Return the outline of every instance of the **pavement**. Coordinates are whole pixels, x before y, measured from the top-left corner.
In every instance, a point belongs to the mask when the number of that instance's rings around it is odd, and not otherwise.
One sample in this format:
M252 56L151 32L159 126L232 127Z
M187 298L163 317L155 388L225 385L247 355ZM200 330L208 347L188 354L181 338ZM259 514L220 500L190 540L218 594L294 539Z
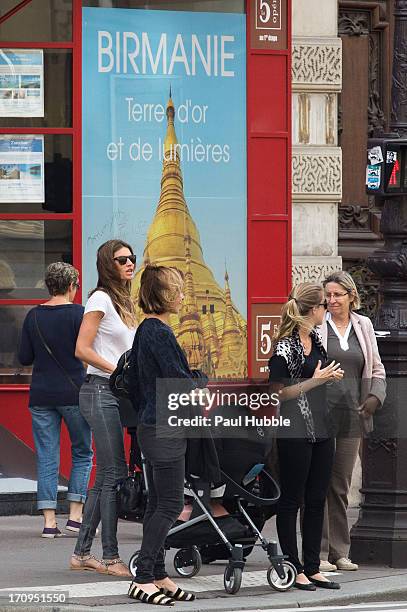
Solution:
M0 517L0 536L2 565L0 571L0 611L25 610L71 612L90 612L90 608L96 608L98 612L129 610L136 604L138 612L151 611L151 606L127 599L128 580L121 580L92 572L70 571L68 565L75 543L75 535L52 540L39 538L42 528L42 517L19 516L14 517ZM272 590L267 583L266 572L270 564L262 548L256 548L248 558L243 575L242 587L236 595L226 595L223 586L224 563L218 562L203 566L199 574L191 579L180 578L175 573L172 562L175 551L168 551L167 566L171 576L175 576L179 585L198 594L195 602L176 604L175 609L198 612L214 611L285 610L320 606L324 611L329 606L364 604L371 602L407 602L407 569L396 569L380 566L363 566L356 572L342 572L329 573L330 577L341 584L341 589L337 591L318 589L314 592L303 592L296 589L281 593ZM121 556L127 562L134 551L138 549L141 541L141 525L120 521L118 532ZM263 533L270 539L275 539L275 520L271 518ZM93 553L97 556L102 556L100 538L96 538ZM349 524L357 519L357 509L349 511ZM64 527L67 518L61 516L58 521L60 527ZM53 600L53 604L41 605L48 598ZM25 605L30 599L36 603Z

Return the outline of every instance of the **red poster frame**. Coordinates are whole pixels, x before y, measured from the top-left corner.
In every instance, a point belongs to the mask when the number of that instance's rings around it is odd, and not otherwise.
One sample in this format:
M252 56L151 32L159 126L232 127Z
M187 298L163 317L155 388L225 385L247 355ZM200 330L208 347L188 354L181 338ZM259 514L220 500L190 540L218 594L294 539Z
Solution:
M250 21L257 0L246 0L247 29L247 284L248 352L248 377L259 377L259 369L256 360L256 330L254 323L259 311L263 317L273 314L286 299L291 283L291 0L286 0L287 49L279 50L254 48L250 37ZM37 219L68 219L73 221L73 263L81 272L82 268L82 0L73 0L73 30L72 41L57 43L0 41L0 47L11 48L71 49L73 54L73 122L71 128L0 128L0 134L36 134L70 134L73 140L73 211L66 214L0 214L0 220ZM27 409L28 385L0 385L0 426L9 430L23 442L33 448L30 415ZM68 438L65 434L62 442L61 473L67 475L70 466ZM43 300L0 300L0 305L36 305ZM11 20L18 10L22 10L31 0L24 0L11 11ZM76 300L81 301L82 297L79 293Z

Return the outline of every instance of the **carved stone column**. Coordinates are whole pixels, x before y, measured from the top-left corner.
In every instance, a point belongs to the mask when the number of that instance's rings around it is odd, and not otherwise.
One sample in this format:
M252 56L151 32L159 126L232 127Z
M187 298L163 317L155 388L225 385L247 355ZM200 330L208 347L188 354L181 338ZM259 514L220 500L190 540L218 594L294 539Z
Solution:
M351 557L358 562L384 563L393 567L407 567L407 390L407 196L384 198L380 228L385 240L384 248L376 251L368 258L368 265L380 279L380 303L375 324L376 330L386 330L390 332L388 336L379 340L379 347L388 377L387 397L383 408L375 415L375 430L363 444L363 473L362 492L364 496L358 520L351 532ZM395 28L392 99L392 129L406 138L407 131L407 0L395 0Z
M338 255L338 227L337 212L342 190L342 156L337 141L337 111L338 95L341 90L342 59L341 42L337 35L337 0L324 0L324 10L321 11L321 0L293 0L293 42L292 65L293 106L292 123L293 144L292 159L293 239L293 284L305 281L319 281L333 271L341 268L341 259Z

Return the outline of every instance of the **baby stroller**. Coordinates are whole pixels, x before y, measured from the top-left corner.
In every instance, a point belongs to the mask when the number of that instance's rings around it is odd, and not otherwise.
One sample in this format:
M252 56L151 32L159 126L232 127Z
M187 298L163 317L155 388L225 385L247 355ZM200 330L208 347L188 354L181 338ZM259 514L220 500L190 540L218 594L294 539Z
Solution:
M193 577L200 571L203 562L207 563L218 559L228 561L224 573L224 587L227 594L236 594L240 589L246 558L255 545L260 546L265 552L270 563L267 573L268 583L273 590L284 592L292 587L296 578L296 568L282 556L278 554L276 542L267 540L261 532L266 519L273 514L273 509L280 496L279 486L264 467L264 463L258 460L264 458L264 447L255 440L216 440L223 484L226 485L222 502L230 514L224 517L213 518L210 507L210 484L188 474L185 485L187 494L192 503L192 510L189 520L184 522L178 521L170 531L165 544L165 549L178 549L174 559L174 570L182 577ZM135 551L129 562L129 569L135 576L139 551ZM135 443L135 436L132 435L132 448ZM239 461L234 460L238 453ZM144 483L148 491L148 482Z

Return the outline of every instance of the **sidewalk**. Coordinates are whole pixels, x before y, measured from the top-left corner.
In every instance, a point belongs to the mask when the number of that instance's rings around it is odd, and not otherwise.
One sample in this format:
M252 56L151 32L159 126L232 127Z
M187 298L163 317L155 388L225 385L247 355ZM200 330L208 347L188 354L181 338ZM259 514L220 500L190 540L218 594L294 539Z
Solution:
M4 596L6 590L54 593L69 592L69 600L66 605L58 605L58 610L88 611L94 606L100 612L127 610L136 603L126 597L128 582L90 572L73 572L68 569L68 562L75 543L75 537L46 540L39 537L42 525L41 517L0 517L0 540L7 557L0 574L0 610L46 610L50 611L51 607L10 605ZM359 603L371 601L402 601L407 599L407 569L394 569L382 567L362 567L356 572L330 573L331 577L342 584L341 591L328 591L320 589L309 593L293 589L285 593L274 592L267 583L266 574L268 561L262 549L255 549L249 557L245 568L241 590L234 596L227 595L223 588L223 578L224 564L220 562L204 566L198 576L191 579L176 579L180 586L196 592L198 598L195 602L177 604L176 609L198 612L217 610L230 612L234 610L266 610L323 605ZM126 562L139 545L141 536L141 525L120 522L119 531L120 552ZM268 538L275 536L275 523L272 519L265 532ZM175 575L172 564L173 550L167 556L170 575ZM136 610L152 612L151 606L138 603ZM100 538L97 539L94 552L97 557L100 553ZM356 519L357 511L352 509L349 518L351 523ZM60 517L59 525L64 526L67 517Z

